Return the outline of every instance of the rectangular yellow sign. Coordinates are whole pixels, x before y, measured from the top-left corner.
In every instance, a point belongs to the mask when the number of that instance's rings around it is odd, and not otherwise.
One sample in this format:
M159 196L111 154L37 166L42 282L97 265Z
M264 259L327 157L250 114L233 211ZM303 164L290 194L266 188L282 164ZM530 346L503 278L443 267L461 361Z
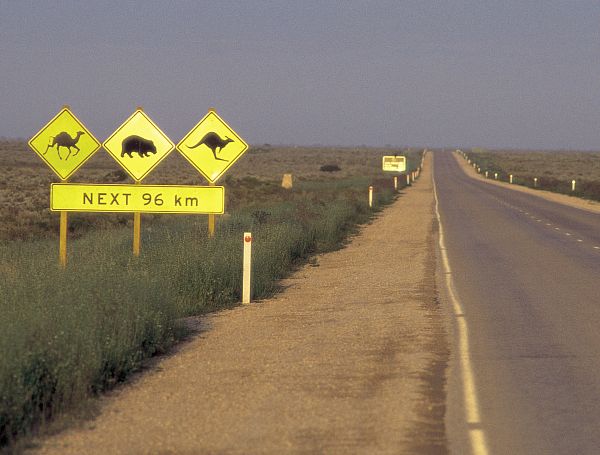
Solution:
M56 183L51 185L51 211L97 212L141 212L164 213L217 214L224 214L224 186L189 186L167 185L133 185L111 184L62 184Z
M382 165L383 171L404 172L406 171L406 156L383 156L383 161Z

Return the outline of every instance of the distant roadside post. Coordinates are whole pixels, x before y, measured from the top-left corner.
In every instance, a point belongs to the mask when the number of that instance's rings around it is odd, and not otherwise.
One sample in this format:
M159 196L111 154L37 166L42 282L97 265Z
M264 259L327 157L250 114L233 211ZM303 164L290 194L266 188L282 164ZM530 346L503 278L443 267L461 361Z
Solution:
M576 186L576 181L574 178L571 183L572 183L572 192L575 192Z
M248 149L247 143L222 119L217 114L214 108L210 108L208 112L184 137L176 146L178 150L208 181L210 186L214 186L216 182ZM210 237L214 237L215 225L215 214L208 214L208 232Z
M58 114L47 123L28 143L32 150L37 153L40 157L58 176L63 183L67 182L69 177L93 155L101 147L100 143L71 111L69 107L65 105ZM67 232L68 222L67 211L60 211L59 258L59 262L62 267L66 267L67 261Z

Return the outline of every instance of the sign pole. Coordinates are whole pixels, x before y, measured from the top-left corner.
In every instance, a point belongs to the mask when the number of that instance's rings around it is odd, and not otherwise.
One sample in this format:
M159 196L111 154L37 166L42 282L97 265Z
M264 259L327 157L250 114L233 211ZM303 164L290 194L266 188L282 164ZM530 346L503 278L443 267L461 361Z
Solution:
M138 258L140 254L141 232L141 212L134 212L133 235L133 255ZM135 184L138 185L140 184L140 181L136 181Z
M65 269L67 262L67 237L68 211L60 211L60 223L59 258L60 266Z
M209 214L208 217L208 234L210 238L214 237L215 227L215 214ZM211 182L210 181L209 186L215 186L215 182Z
M66 268L67 262L67 240L68 218L68 211L60 211L60 217L59 240L59 261L61 268ZM62 183L66 183L68 181L65 179L61 179Z

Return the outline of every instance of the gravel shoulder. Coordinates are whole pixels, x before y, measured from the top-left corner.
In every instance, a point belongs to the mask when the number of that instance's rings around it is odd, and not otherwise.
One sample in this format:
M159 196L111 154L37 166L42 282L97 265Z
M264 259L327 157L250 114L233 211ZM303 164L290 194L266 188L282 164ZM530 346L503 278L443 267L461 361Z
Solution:
M452 153L465 173L471 177L485 182L491 184L534 195L544 199L588 211L594 213L600 213L600 203L598 202L558 193L542 190L534 189L506 182L502 182L487 178L478 173L463 159L455 152Z
M98 417L44 440L32 453L47 454L179 454L216 453L223 454L340 453L414 453L429 454L448 453L444 426L446 373L449 356L446 313L438 303L435 281L435 243L436 229L431 175L432 157L428 153L420 179L341 250L317 257L317 263L305 266L282 283L287 289L272 299L201 318L202 332L172 355L160 359L152 369L102 399Z

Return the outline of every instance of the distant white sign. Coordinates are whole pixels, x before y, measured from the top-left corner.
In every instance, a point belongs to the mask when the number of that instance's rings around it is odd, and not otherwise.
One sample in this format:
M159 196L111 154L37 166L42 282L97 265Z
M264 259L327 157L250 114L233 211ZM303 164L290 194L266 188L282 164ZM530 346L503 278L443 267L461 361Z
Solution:
M382 167L383 171L400 172L406 172L406 156L383 156Z

